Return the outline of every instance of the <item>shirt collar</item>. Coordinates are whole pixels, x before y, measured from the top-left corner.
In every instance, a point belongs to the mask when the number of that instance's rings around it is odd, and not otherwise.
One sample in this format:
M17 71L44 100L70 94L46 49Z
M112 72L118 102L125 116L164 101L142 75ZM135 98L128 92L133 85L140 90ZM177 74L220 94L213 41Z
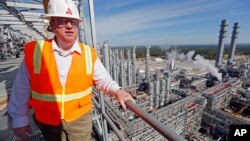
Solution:
M52 50L54 51L55 50L63 52L76 52L80 54L82 54L82 51L79 44L77 40L75 42L72 47L73 48L71 48L68 50L67 51L63 50L60 48L58 46L54 39L52 41Z

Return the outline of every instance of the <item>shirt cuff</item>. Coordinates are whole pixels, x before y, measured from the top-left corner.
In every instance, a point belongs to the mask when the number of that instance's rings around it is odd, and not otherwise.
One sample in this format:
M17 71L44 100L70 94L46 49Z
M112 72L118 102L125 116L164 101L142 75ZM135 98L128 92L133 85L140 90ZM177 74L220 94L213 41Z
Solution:
M21 117L13 119L13 123L12 127L15 128L23 127L29 124L29 121L27 116L23 116L25 117Z
M120 89L122 88L118 85L115 85L109 88L111 89L109 90L112 96L115 96L116 92Z

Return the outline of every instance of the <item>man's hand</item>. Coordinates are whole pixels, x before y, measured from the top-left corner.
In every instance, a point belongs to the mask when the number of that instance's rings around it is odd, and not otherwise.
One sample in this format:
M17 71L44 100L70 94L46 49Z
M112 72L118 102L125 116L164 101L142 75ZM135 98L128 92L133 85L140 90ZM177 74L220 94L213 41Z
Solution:
M32 132L30 126L31 125L27 125L27 126L17 128L13 128L14 134L18 137L22 139L26 139L29 138Z
M127 110L127 108L125 104L126 101L129 100L130 100L135 103L135 101L132 97L127 91L120 89L116 91L115 95L116 99L117 99L124 110Z

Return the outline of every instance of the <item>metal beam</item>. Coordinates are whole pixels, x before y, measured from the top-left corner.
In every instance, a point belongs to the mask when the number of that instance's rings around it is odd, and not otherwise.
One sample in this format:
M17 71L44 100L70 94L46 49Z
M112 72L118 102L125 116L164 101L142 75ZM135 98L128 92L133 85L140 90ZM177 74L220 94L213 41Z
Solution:
M32 25L37 26L41 25L42 26L46 24L39 22L33 22Z
M27 21L31 22L32 20L32 22L36 21L39 22L43 22L43 19L37 18L25 18L27 17L24 18L26 22Z
M25 25L12 25L9 27L18 28L27 28L27 26Z
M13 4L13 2L6 2L6 0L0 0L0 6L1 6L6 10L16 17L21 21L27 25L29 27L27 28L33 29L32 24L31 26L31 22L27 21L25 21L24 17L19 12L16 8L16 7L20 6L18 3L14 3L14 5L15 7L8 6L12 4L11 3ZM39 35L43 37L45 36L40 33L36 31L38 30L33 30L37 32L37 34L41 34ZM23 4L25 3L20 3L22 8L22 4ZM41 5L42 8L40 9L43 9L43 6Z
M27 3L13 2L8 2L10 1L6 2L7 4L7 6L12 7L17 7L32 8L39 9L43 9L43 5L41 4L35 4Z
M8 25L26 25L22 22L18 21L0 21L0 26L1 24Z
M0 21L20 21L20 20L13 16L10 16L6 17L8 16L4 17L5 16L2 17L1 15Z
M22 15L27 16L34 16L39 17L44 13L40 13L30 12L21 12Z
M5 14L9 14L9 12L5 10L0 10L0 15Z

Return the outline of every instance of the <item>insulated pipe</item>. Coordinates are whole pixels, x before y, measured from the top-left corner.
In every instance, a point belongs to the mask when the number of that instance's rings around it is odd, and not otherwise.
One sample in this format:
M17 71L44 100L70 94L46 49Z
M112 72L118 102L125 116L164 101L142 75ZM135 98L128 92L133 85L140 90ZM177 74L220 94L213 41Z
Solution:
M138 106L131 101L126 101L125 103L128 109L129 109L135 113L135 114L141 118L156 130L163 136L168 140L171 141L186 141L182 136L176 133L172 130L171 129L166 127L163 123L160 122L152 116L144 111Z

